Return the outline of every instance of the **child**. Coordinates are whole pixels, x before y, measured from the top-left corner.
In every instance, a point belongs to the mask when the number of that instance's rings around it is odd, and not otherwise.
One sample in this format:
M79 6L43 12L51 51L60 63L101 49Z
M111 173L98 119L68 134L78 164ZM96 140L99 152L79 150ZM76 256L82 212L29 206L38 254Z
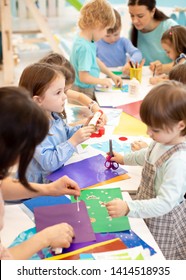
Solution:
M173 68L169 73L169 80L174 80L184 83L182 84L186 84L186 63L182 63L184 64L179 64L173 67Z
M57 53L50 53L44 57L38 62L43 63L48 63L54 65L63 66L70 70L70 71L72 74L72 80L68 82L70 83L67 85L65 85L65 92L69 101L75 102L74 101L88 107L93 114L100 110L100 108L97 102L95 101L94 101L86 95L82 93L75 91L71 89L73 82L74 84L75 76L75 71L73 67L69 61L62 55ZM104 114L103 113L100 119L103 121L104 124L106 124L107 118L108 117ZM81 124L85 124L87 122L87 118L85 119L80 121ZM78 124L78 122L74 123L70 125L73 125Z
M62 67L46 64L36 63L25 68L20 78L19 85L24 87L30 91L35 102L45 110L50 121L50 126L48 135L37 147L33 158L27 170L27 177L30 182L36 182L41 183L46 181L46 177L49 173L54 171L63 166L76 150L76 146L88 139L94 131L94 126L83 126L79 125L74 127L69 127L64 121L60 113L63 112L66 98L64 91L65 87L65 80L67 80L68 69L64 68L62 74Z
M120 37L121 27L121 17L118 11L114 9L115 16L116 18L116 22L114 27L107 30L107 35L97 42L96 41L97 51L97 57L108 67L118 67L122 66L122 70L124 74L129 74L129 67L130 69L129 59L127 59L127 55L129 57L131 62L135 64L133 65L139 64L142 58L142 55L140 51L135 47L133 45L129 39L122 37Z
M130 217L144 218L148 226L164 255L168 259L186 259L186 221L185 217L186 203L184 196L186 192L186 143L185 139L186 131L186 89L184 85L178 82L172 81L167 81L154 87L144 99L141 105L140 112L141 119L147 126L147 132L153 140L149 147L123 156L115 152L112 160L121 164L132 165L143 165L142 177L136 198L136 200L128 201L123 201L118 199L107 203L106 207L110 216L115 217L126 215Z
M14 87L4 87L0 89L0 143L0 177L1 181L0 196L0 231L3 227L4 203L3 199L12 199L34 197L41 195L61 195L65 194L80 195L80 189L76 183L66 176L53 183L45 185L35 184L29 184L25 176L25 172L28 164L33 155L35 148L44 138L47 135L49 126L48 119L43 111L31 99L28 92L22 88ZM11 259L17 259L21 260L28 259L37 252L46 247L51 247L55 248L62 247L69 247L73 237L74 237L74 232L72 227L64 222L47 228L37 233L28 240L14 247L7 249L0 243L0 260ZM17 181L9 177L9 169L16 163L18 163L19 177Z
M162 46L166 53L168 57L174 61L173 66L173 67L178 64L181 64L186 62L186 27L177 25L178 26L173 26L168 30L164 32L162 36L161 41ZM158 61L157 61L153 63L152 62L151 69L156 74L162 73L163 65L162 67L163 64ZM166 79L168 79L168 77L165 72L165 74L158 76L157 76L150 78L150 83L152 84L156 84Z
M95 96L94 92L96 83L106 87L111 87L112 85L110 79L106 78L99 78L100 70L112 79L117 87L122 87L122 79L116 75L111 72L96 56L96 46L95 42L99 40L105 36L108 28L114 26L115 22L115 17L113 9L111 5L108 1L104 0L92 0L84 4L80 11L80 16L78 24L80 29L79 35L78 33L73 44L72 52L70 58L70 60L75 70L75 83L73 87L74 90L84 93L92 99L95 100Z

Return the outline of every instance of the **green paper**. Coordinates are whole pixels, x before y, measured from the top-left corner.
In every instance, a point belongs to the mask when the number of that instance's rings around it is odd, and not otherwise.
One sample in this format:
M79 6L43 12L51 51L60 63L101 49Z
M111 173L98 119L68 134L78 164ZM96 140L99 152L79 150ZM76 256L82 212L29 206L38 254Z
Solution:
M89 145L87 144L81 144L81 147L84 149Z
M120 188L112 188L106 189L102 188L104 189L91 189L83 190L81 191L81 195L78 200L83 200L86 204L89 216L91 220L93 229L95 233L114 232L128 230L130 229L130 225L129 222L128 217L125 216L116 218L111 218L108 214L107 210L104 204L116 198L118 198L122 199L122 196ZM72 196L70 201L74 202L76 201Z

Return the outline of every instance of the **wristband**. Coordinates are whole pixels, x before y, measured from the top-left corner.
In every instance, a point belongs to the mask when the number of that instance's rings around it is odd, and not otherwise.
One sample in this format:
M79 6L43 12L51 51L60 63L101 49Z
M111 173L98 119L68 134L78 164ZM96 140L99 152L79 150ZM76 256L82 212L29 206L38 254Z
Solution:
M99 105L98 104L96 101L92 100L88 106L88 107L92 113L92 109L95 104Z

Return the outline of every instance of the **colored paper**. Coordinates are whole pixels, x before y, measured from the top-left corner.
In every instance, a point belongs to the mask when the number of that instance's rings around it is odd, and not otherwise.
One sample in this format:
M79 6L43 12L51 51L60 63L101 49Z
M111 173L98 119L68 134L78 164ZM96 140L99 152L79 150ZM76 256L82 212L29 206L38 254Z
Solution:
M52 173L48 176L47 177L50 181L54 181L61 177L65 175L69 176L72 179L77 182L81 189L97 184L102 182L116 177L123 174L127 173L127 171L120 167L116 170L109 170L105 168L104 164L106 159L103 155L95 155L97 156L90 157L78 162L76 162L66 165L63 167Z
M122 196L120 188L110 188L106 189L104 188L102 189L89 189L81 191L81 195L80 195L79 199L84 201L85 202L92 225L94 232L98 233L103 232L114 232L118 231L129 230L130 228L128 217L125 216L112 219L108 214L105 204L106 203L114 199L118 198L122 199ZM71 197L71 200L74 201L74 197Z
M42 206L50 206L58 204L67 204L71 203L70 199L65 196L42 196L38 197L30 199L24 201L23 204L33 212L34 208Z
M115 128L113 134L125 135L132 136L147 136L146 132L147 128L145 124L141 121L123 112L120 117L119 125L116 127Z
M102 242L92 245L90 245L72 252L71 252L64 254L59 255L52 257L47 258L47 260L62 260L60 259L69 260L76 260L80 259L80 254L83 253L89 253L105 252L117 250L124 249L126 248L126 245L118 238L115 239Z
M140 108L142 101L141 99L140 101L138 101L131 103L123 105L117 107L118 109L122 109L123 111L124 112L140 120L141 120L139 113L140 112Z
M107 92L109 95L109 92L128 92L128 84L124 84L126 85L122 85L121 87L117 87L113 85L111 88L104 87L100 85L97 85L95 88L96 91L103 92Z
M73 243L84 242L92 241L96 239L88 214L85 203L81 200L79 203L79 211L77 211L77 203L66 204L51 206L42 207L34 208L35 221L36 225L37 232L38 232L49 226L51 226L60 223L66 223L70 224L73 228L75 233L75 238L73 239Z
M131 151L131 144L129 143L118 143L117 141L113 140L112 139L112 143L113 151L120 153L122 152L125 153L130 153ZM104 141L106 142L102 142L91 144L91 146L96 149L97 149L106 153L109 152L109 141Z
M63 253L66 253L71 252L84 247L87 246L96 244L102 242L113 239L117 238L115 236L115 234L109 233L101 234L103 233L95 233L96 240L94 241L79 243L72 243L69 248L63 248Z

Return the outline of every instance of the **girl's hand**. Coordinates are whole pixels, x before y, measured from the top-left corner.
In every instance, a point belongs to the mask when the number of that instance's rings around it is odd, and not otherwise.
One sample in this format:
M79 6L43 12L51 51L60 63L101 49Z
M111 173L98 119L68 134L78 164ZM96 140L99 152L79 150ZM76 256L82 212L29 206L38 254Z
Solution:
M159 75L163 73L163 65L158 59L157 61L151 62L149 67L152 72L156 75Z
M106 202L106 206L109 216L113 218L116 217L126 216L128 214L129 210L128 206L126 202L120 199L117 198L113 200L107 203Z
M149 82L149 83L153 85L157 84L166 80L168 80L168 76L165 74L163 74L158 76L152 77L150 77Z
M91 125L90 126L86 126L82 127L73 134L73 135L68 141L75 147L79 144L89 139L92 133L95 132L95 127Z
M105 79L100 79L100 80L99 84L103 86L103 87L110 88L112 87L112 83L110 79L108 78L103 78Z
M52 226L49 227L40 232L42 236L42 238L41 242L45 241L47 245L46 247L50 246L51 247L55 249L56 248L68 248L72 242L74 236L74 231L72 227L69 224L65 223L62 223Z

